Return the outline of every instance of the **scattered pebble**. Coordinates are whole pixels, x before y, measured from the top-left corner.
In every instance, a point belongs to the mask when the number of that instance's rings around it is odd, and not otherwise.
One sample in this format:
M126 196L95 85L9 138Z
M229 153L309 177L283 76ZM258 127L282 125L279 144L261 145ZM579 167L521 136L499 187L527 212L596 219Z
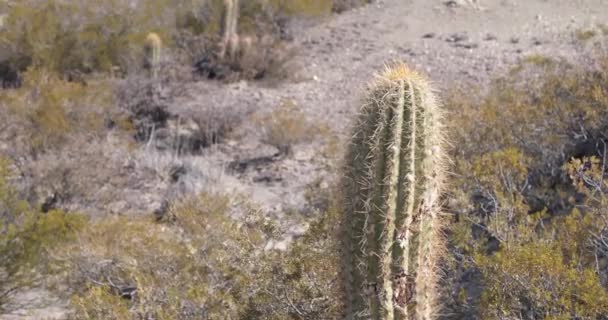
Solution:
M476 43L458 43L453 46L458 47L459 47L467 49L474 49L479 47L480 46Z
M497 38L494 34L488 33L483 37L484 42L485 41L493 41L497 40Z
M536 46L542 45L543 42L539 39L535 37L533 38L532 39L532 44Z
M465 33L454 33L450 35L444 40L447 42L454 43L468 40L469 38L467 34Z

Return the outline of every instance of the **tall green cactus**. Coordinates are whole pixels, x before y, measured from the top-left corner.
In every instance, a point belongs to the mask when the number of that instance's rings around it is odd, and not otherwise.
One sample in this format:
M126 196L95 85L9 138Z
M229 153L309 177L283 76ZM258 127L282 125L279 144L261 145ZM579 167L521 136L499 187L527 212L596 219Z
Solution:
M347 319L396 319L421 320L434 319L438 310L436 285L437 279L438 257L442 249L440 206L439 202L443 183L444 167L442 113L429 82L403 64L396 64L390 67L373 82L361 110L346 160L344 186L345 190L344 245L344 284Z

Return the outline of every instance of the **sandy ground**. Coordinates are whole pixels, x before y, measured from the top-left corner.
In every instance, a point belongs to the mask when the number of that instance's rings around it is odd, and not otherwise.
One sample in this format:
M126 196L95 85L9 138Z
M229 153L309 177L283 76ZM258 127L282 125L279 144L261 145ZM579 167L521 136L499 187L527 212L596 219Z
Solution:
M258 111L272 111L284 99L294 100L312 122L326 124L340 142L345 137L366 83L389 60L402 60L426 74L444 91L461 85L474 84L483 87L494 77L503 73L519 61L532 54L576 60L582 50L592 48L598 39L607 38L598 28L598 24L608 24L608 0L380 0L371 5L335 16L311 28L294 30L297 46L298 81L288 82L272 87L260 84L243 82L220 87L204 82L191 85L183 99L208 101L207 97L196 93L207 92L212 85L215 97L228 97L237 103L249 103ZM330 185L335 177L335 159L318 155L318 149L326 147L322 140L294 146L294 156L251 165L241 172L226 172L223 181L227 188L250 194L254 200L281 218L284 209L303 207L305 190L313 183L320 190ZM245 161L271 155L275 151L264 147L259 138L259 128L249 124L243 139L229 143L206 154L205 166L217 165L219 172L234 160ZM44 292L34 291L16 300L35 300L10 314L0 315L0 319L62 319L66 310L56 301L45 303L39 298L45 296ZM595 29L598 35L584 43L576 39L576 31ZM292 237L305 230L294 222Z

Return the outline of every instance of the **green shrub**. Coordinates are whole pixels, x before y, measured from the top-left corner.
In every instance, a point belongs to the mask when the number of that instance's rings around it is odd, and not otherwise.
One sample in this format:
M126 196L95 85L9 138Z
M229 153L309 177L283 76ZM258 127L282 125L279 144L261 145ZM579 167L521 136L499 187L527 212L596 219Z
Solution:
M453 189L448 202L450 211L454 213L449 237L452 247L448 276L444 281L452 287L446 293L447 307L452 313L462 317L480 317L484 319L594 319L606 314L607 288L606 249L602 242L608 234L606 210L607 206L605 161L606 125L608 121L608 73L605 67L584 69L565 64L548 66L535 58L516 72L496 80L486 93L455 93L446 101L454 115L449 117L453 148L451 156L454 162ZM606 57L595 58L596 66L605 65ZM542 76L531 79L525 76L531 72ZM480 281L472 280L476 275L482 275Z
M594 319L608 312L608 294L599 281L596 271L591 267L577 267L578 261L568 261L559 249L549 243L534 243L506 248L490 257L481 256L476 259L485 280L485 286L482 298L482 313L484 319L501 319L517 317L522 314L527 314L526 319Z
M11 175L7 161L0 159L0 257L0 311L10 307L8 303L13 293L33 285L39 285L45 275L62 272L62 264L49 256L50 251L60 244L73 240L76 233L86 223L82 215L70 214L60 210L54 210L44 213L30 206L24 201L17 199L16 194L8 182Z
M269 2L271 6L280 12L290 15L322 16L331 13L333 3L332 1L322 0L270 0Z
M589 29L585 30L581 29L576 31L576 36L577 40L582 41L587 41L593 38L597 35L597 31Z
M73 271L71 278L72 287L77 289L72 299L72 305L75 310L74 319L97 319L111 314L120 318L154 317L159 319L198 318L220 319L225 316L237 317L242 307L237 301L245 301L248 293L243 287L252 267L252 259L256 254L253 245L256 241L257 230L252 230L245 226L239 227L226 214L227 198L204 196L185 202L171 209L172 221L161 225L149 219L115 217L93 224L79 235L79 242L63 249ZM120 296L122 287L137 287L136 299L129 301L111 296Z
M308 234L288 252L264 251L265 241L281 233L273 223L258 217L257 209L220 195L203 194L198 197L181 201L172 205L160 223L145 217L113 217L92 223L79 232L77 241L53 251L62 260L67 261L68 284L73 293L71 303L73 310L72 319L97 319L101 318L124 319L154 318L159 319L334 319L339 309L337 301L337 256L333 254L333 230L337 217L335 208L322 216L322 220L312 226ZM137 288L136 293L130 298L120 296L128 287ZM228 217L229 213L235 210L241 214L238 221Z
M303 111L298 107L296 103L290 100L284 100L276 110L266 114L257 116L253 119L257 126L261 128L262 136L262 141L276 147L282 154L291 155L293 146L302 142L314 140L317 135L326 129L320 125L316 125L307 120Z
M167 0L137 1L132 5L128 2L113 0L105 0L88 3L73 1L52 0L48 1L32 0L24 0L13 4L7 12L5 27L0 30L0 48L7 51L10 64L17 70L24 70L29 67L45 68L58 73L75 77L82 73L101 72L111 72L116 66L124 73L134 66L141 66L143 45L147 34L153 30L162 36L169 34L174 28L175 16L170 9L172 2Z
M42 69L28 69L24 74L23 85L17 89L0 92L0 108L8 117L7 122L13 122L17 135L26 137L25 141L31 150L36 152L51 148L61 147L69 139L79 135L88 136L99 134L104 128L104 120L112 116L109 110L113 107L114 99L112 88L108 81L92 81L86 85L80 83L64 81L57 75Z
M552 66L555 62L552 58L542 55L538 54L535 54L527 56L524 58L524 62L533 64L539 66L544 66L549 67L547 66Z
M341 12L366 4L372 3L374 1L372 0L333 0L332 3L332 10L335 12Z

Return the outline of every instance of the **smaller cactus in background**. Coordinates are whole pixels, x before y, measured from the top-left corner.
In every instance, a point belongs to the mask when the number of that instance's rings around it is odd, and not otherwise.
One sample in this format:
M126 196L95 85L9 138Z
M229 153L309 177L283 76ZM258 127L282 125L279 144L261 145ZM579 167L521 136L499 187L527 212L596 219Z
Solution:
M158 75L160 64L162 44L162 40L158 34L152 32L147 35L145 43L146 43L145 48L146 48L147 64L148 64L153 78L156 79Z
M437 315L437 281L438 258L442 249L440 206L439 201L442 191L445 157L443 151L442 111L428 82L403 64L396 64L377 77L372 84L361 110L346 160L344 187L345 191L344 242L344 283L347 319L402 320L426 320L435 319Z
M240 41L239 40L238 29L239 9L240 7L239 0L224 0L225 11L224 22L224 32L220 54L220 58L223 59L228 55L229 59L234 59L235 56L239 48Z

